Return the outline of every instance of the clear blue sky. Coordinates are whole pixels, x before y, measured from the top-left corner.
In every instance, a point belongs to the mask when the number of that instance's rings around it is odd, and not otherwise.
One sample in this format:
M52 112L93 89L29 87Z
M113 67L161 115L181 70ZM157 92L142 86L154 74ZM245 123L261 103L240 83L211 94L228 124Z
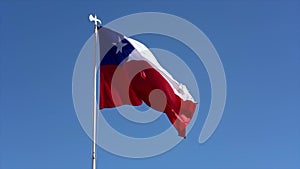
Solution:
M190 169L248 168L254 169L269 168L295 169L300 167L300 21L300 2L289 0L220 1L167 0L163 1L112 0L76 1L41 1L1 0L0 5L0 169L77 169L90 168L91 160L91 141L81 127L74 110L72 98L72 72L80 49L93 32L91 23L86 19L90 13L95 13L106 23L128 14L149 11L170 13L188 20L201 29L211 40L218 52L223 63L227 79L228 91L227 102L222 121L213 136L204 144L198 144L198 137L209 108L210 96L210 89L208 77L202 65L187 58L185 53L174 46L166 46L152 41L160 37L142 36L136 38L153 47L166 48L179 55L194 69L198 67L202 70L197 79L200 84L201 104L199 115L194 127L186 139L169 152L155 157L143 159L132 159L116 156L99 148L98 167L104 169L123 168L138 169L169 168L176 169L186 168Z

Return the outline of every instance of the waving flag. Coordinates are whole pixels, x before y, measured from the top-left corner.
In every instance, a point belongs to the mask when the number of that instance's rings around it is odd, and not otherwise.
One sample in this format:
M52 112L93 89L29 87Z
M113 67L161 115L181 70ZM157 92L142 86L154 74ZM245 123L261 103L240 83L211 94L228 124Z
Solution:
M186 133L185 130L191 119L195 111L196 103L185 86L176 81L159 63L147 47L141 43L133 39L111 30L104 27L99 27L98 33L100 44L100 55L101 59L100 66L100 94L99 109L111 108L123 105L131 105L135 106L140 105L144 102L146 104L150 107L158 111L163 112L167 115L170 121L177 130L179 136L186 137Z

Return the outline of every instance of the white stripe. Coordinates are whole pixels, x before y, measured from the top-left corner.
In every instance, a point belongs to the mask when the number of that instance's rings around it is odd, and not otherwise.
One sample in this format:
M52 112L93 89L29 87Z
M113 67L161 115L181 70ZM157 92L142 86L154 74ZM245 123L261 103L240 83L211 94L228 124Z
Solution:
M123 37L126 39L132 44L135 49L135 50L132 51L128 58L127 62L133 60L142 60L146 61L162 75L168 82L172 88L175 94L179 96L183 101L189 100L195 103L195 102L193 98L186 87L186 86L178 82L173 78L171 74L166 71L158 62L152 53L146 46L139 42L133 39L127 37Z

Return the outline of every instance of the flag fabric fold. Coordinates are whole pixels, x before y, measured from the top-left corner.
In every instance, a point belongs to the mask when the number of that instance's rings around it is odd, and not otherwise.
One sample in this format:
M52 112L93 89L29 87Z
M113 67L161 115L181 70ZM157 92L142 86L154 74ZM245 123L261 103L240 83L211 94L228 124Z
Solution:
M112 108L124 105L131 105L135 106L140 105L144 102L146 104L150 107L158 111L165 113L170 121L177 130L179 136L186 137L186 127L192 118L197 104L189 92L185 85L179 83L161 66L148 48L140 42L104 27L99 27L98 32L100 48L100 56L101 60L100 65L100 91L99 109L108 108Z

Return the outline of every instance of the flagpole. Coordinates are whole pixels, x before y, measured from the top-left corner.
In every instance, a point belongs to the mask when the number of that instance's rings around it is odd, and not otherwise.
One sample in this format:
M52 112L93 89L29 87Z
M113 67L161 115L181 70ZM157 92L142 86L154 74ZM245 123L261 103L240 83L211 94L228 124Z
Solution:
M93 17L94 16L90 15L89 18L90 21L94 22L94 62L93 66L94 70L93 71L94 75L93 76L93 135L92 154L92 169L96 169L96 141L97 135L96 137L97 129L97 105L96 101L97 95L96 91L97 77L96 78L97 74L97 38L98 30L97 25L98 21L101 25L101 22L98 18L97 20L97 16Z
M97 50L96 52L97 45L96 47L97 41L97 26L95 23L94 28L94 61L94 66L93 87L93 137L92 154L92 169L96 169L96 127L97 121L96 104L97 106L96 101L96 60Z

